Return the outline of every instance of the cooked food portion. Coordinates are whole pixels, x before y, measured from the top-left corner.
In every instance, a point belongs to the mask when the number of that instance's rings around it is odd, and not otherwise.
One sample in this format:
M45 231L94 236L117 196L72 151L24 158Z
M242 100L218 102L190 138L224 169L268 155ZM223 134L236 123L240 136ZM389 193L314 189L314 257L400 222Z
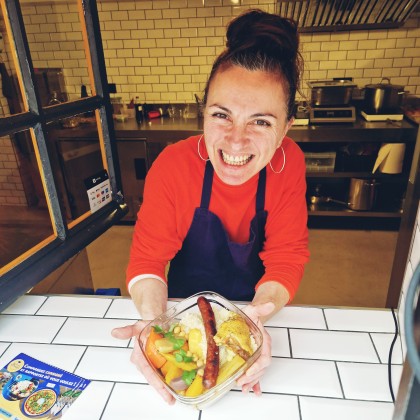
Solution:
M13 384L10 388L10 393L19 399L24 398L28 396L36 389L36 385L32 381L26 380L22 380Z
M246 322L241 315L223 308L213 308L209 302L200 299L197 303L199 311L189 311L183 314L180 319L164 329L159 324L152 327L145 343L144 351L149 361L158 371L164 380L177 394L188 397L196 397L207 392L215 386L227 380L241 368L256 350L257 346Z
M26 413L33 416L37 416L46 413L55 403L57 398L56 394L53 390L47 389L37 391L33 394L25 401L24 408Z
M239 314L232 313L229 319L222 323L215 336L214 339L217 344L225 346L236 354L240 356L245 360L248 360L253 353L251 346L251 336L249 328L244 319Z

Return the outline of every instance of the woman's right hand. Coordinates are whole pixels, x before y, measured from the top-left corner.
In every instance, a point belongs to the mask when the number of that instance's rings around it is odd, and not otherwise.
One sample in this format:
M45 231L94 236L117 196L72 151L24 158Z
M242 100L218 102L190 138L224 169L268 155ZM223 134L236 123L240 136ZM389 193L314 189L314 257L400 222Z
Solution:
M169 393L156 373L150 365L140 348L137 338L143 328L147 325L147 321L140 320L134 324L119 328L113 329L111 333L114 338L126 340L134 336L134 347L131 355L130 360L144 376L150 385L155 388L167 403L171 405L175 403L175 398Z

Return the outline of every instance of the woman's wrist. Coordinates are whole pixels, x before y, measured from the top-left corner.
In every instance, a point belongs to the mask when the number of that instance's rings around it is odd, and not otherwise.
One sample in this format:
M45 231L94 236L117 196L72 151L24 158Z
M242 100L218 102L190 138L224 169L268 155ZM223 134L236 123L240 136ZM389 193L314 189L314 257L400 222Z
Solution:
M148 279L143 279L132 286L130 290L130 294L137 309L143 320L152 320L158 316L166 310L168 297L167 290L167 286L157 279L152 278Z
M264 283L259 286L252 301L252 305L256 305L263 304L269 302L273 303L274 305L273 311L269 314L260 318L263 323L273 316L279 311L288 303L289 299L289 293L285 287L281 284L275 281L269 281Z

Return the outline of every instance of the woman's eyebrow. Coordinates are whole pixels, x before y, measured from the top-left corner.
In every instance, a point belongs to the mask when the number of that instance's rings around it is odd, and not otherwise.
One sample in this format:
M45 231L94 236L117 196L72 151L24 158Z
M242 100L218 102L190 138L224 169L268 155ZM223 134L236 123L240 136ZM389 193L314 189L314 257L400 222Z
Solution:
M211 107L216 107L228 113L231 113L230 109L227 108L216 103L208 106Z
M275 119L278 117L271 113L256 113L249 116L252 118L261 117L271 117ZM224 111L229 114L231 114L231 110L230 109L220 105L216 103L216 104L209 105L209 108L216 107Z
M269 113L257 113L250 116L253 117L273 117L271 118L277 119L277 116L273 115L275 114Z

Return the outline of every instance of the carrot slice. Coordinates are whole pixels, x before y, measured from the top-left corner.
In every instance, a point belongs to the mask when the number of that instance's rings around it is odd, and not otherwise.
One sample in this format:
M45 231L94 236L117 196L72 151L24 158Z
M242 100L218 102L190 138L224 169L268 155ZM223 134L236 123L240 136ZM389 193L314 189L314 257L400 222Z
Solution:
M166 361L165 357L161 354L158 351L155 344L156 340L162 339L163 335L155 331L154 328L151 328L150 333L147 339L145 348L145 352L148 358L155 368L159 369L164 365Z

